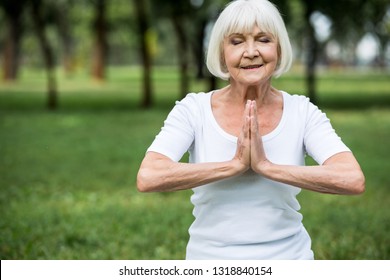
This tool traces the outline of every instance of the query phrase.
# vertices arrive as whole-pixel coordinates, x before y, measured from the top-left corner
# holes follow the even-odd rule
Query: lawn
[[[2,215],[0,222],[0,259],[184,259],[188,228],[192,221],[191,191],[154,194],[141,194],[136,191],[135,182],[136,174],[144,153],[158,131],[170,108],[178,97],[177,73],[171,69],[158,69],[154,73],[156,94],[154,108],[142,111],[138,106],[140,99],[139,71],[135,68],[114,68],[109,71],[110,80],[105,83],[93,83],[86,75],[78,74],[68,79],[59,73],[60,95],[60,108],[54,112],[45,110],[44,75],[41,71],[25,71],[17,84],[0,84],[0,208]],[[299,195],[305,224],[313,240],[313,248],[317,259],[390,259],[390,212],[388,208],[390,200],[389,158],[390,120],[390,74],[352,72],[322,73],[318,82],[320,103],[339,133],[358,159],[366,175],[366,193],[360,196],[333,196],[304,191]],[[278,88],[294,93],[304,94],[304,81],[300,73],[289,75],[275,82]],[[204,82],[192,81],[192,91],[199,91],[205,88]]]

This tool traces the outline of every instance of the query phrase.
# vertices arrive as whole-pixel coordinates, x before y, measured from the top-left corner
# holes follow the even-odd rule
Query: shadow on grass
[[[148,109],[168,111],[174,106],[176,100],[168,97],[160,97],[155,99],[151,108],[143,108],[141,105],[141,101],[131,96],[119,95],[99,95],[91,96],[83,94],[61,95],[61,92],[58,97],[58,104],[57,109],[51,111],[56,112],[88,112],[125,111],[148,110]],[[27,112],[35,112],[50,111],[47,106],[46,96],[31,94],[23,92],[16,92],[18,93],[0,95],[0,112],[20,111]]]
[[[119,111],[125,111],[146,110],[151,109],[155,110],[168,111],[175,105],[175,101],[180,99],[173,96],[157,96],[153,101],[153,105],[149,108],[142,108],[140,99],[133,96],[119,95],[113,94],[92,96],[83,94],[62,95],[60,93],[58,99],[58,108],[54,111],[65,112],[86,112]],[[367,94],[363,92],[358,92],[354,95],[348,94],[329,92],[321,92],[318,96],[317,105],[322,109],[353,110],[376,108],[390,108],[390,90],[389,93]],[[23,92],[18,92],[13,94],[0,95],[0,111],[22,111],[31,112],[35,111],[39,112],[47,110],[46,96],[31,94]]]
[[[338,96],[334,94],[324,94],[318,98],[319,100],[317,105],[322,108],[345,110],[367,109],[374,108],[390,108],[390,91],[388,95],[379,94],[381,95],[367,95],[363,93],[358,93],[354,96],[348,96],[342,95]]]

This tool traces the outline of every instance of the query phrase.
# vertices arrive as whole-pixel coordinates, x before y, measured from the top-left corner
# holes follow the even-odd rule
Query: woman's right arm
[[[186,163],[176,162],[161,154],[153,152],[148,152],[145,157],[138,172],[137,181],[137,187],[140,192],[154,192],[173,191],[189,189],[216,181],[234,176],[240,174],[248,168],[243,165],[237,157],[227,162],[203,163]]]

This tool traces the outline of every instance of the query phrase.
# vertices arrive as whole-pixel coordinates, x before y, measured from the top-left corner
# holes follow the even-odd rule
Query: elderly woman
[[[193,214],[195,219],[189,230],[190,237],[187,247],[186,259],[313,259],[314,255],[311,249],[311,240],[302,223],[302,216],[299,212],[300,206],[296,198],[301,188],[322,193],[339,194],[360,194],[365,189],[364,176],[357,161],[349,149],[335,132],[326,116],[304,96],[292,95],[271,85],[272,78],[287,72],[292,62],[292,50],[284,23],[277,9],[268,0],[238,0],[230,3],[219,16],[212,31],[207,54],[207,67],[213,75],[229,81],[229,86],[206,93],[189,94],[175,106],[168,116],[161,131],[149,148],[139,170],[137,181],[139,192],[156,192],[192,189]],[[318,162],[319,166],[303,166],[306,153]],[[187,150],[190,155],[189,163],[178,162]]]

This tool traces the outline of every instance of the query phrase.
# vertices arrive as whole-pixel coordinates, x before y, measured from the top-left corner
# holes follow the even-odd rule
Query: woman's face
[[[275,37],[268,33],[262,32],[256,25],[250,33],[234,33],[224,38],[223,47],[223,52],[226,66],[231,78],[231,82],[237,82],[246,85],[254,85],[270,80],[277,66],[278,60],[278,43]]]

